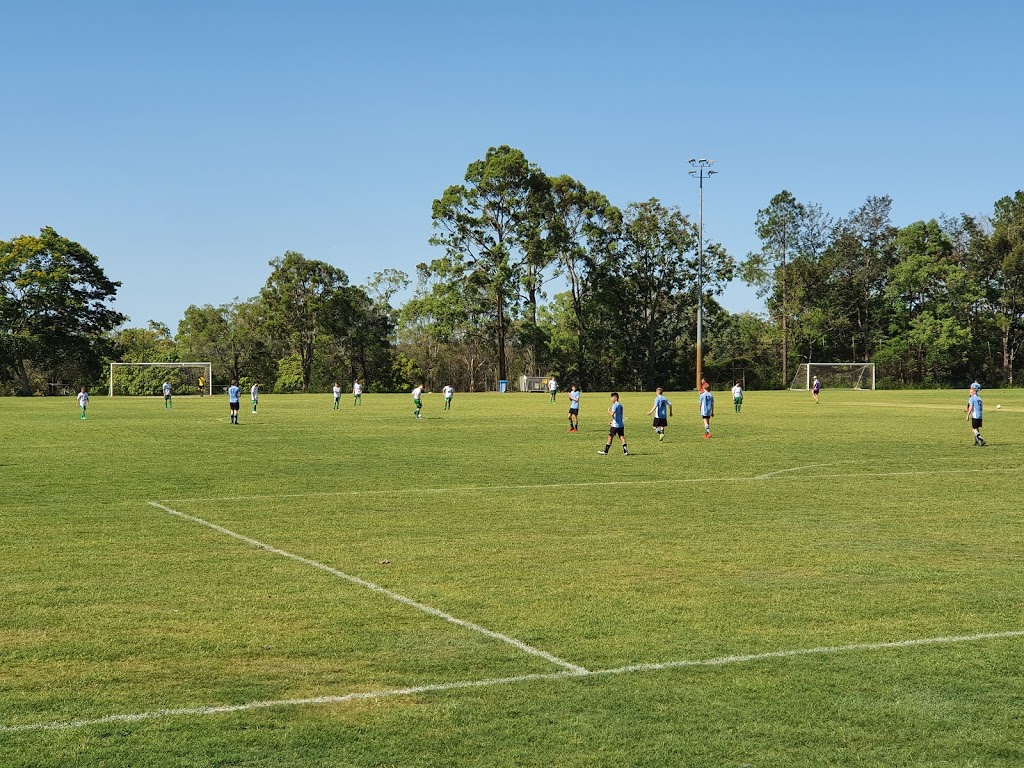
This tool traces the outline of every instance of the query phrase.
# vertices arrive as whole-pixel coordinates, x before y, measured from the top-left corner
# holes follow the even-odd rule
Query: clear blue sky
[[[336,264],[357,284],[386,266],[408,271],[441,254],[429,245],[431,203],[492,145],[515,145],[550,175],[568,173],[622,205],[654,196],[697,216],[697,185],[687,175],[689,157],[715,158],[719,172],[705,188],[705,232],[739,259],[758,245],[752,229],[756,212],[783,188],[840,216],[872,194],[891,194],[897,225],[946,213],[989,213],[994,200],[1024,187],[1024,108],[1019,51],[1024,5],[1017,2],[446,2],[354,3],[335,2],[8,2],[0,12],[3,41],[0,74],[0,239],[50,227],[92,250],[110,277],[123,283],[115,306],[140,327],[152,318],[175,327],[188,304],[218,304],[255,295],[269,274],[268,261],[289,249]],[[723,302],[732,311],[761,308],[751,290],[732,285]]]

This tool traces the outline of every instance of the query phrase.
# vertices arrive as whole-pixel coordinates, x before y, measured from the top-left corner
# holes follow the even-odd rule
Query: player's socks
[[[628,451],[626,442],[622,444],[623,453],[624,455],[628,455]]]

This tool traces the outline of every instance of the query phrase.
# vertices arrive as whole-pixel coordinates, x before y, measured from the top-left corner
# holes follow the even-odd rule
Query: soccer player
[[[549,394],[550,395],[549,400],[550,403],[556,403],[557,388],[558,389],[557,381],[553,375],[549,380],[548,384]]]
[[[354,406],[361,406],[362,385],[357,378],[353,384],[353,388]]]
[[[652,409],[647,412],[648,417],[654,413],[653,427],[659,438],[659,442],[664,441],[665,431],[667,424],[667,418],[672,416],[672,404],[663,394],[663,388],[659,387],[656,390],[656,396]]]
[[[981,386],[977,378],[976,378],[972,384],[969,386],[972,388],[978,390],[979,393],[981,389]]]
[[[236,379],[232,379],[231,384],[228,389],[229,405],[231,417],[231,423],[237,425],[238,423],[238,413],[240,405],[240,396],[241,390]]]
[[[444,406],[443,410],[447,411],[451,409],[451,403],[454,392],[453,388],[450,384],[446,384],[443,388],[442,392],[444,397]]]
[[[334,398],[333,409],[338,411],[340,404],[341,389],[339,383],[335,381],[333,388],[333,394]]]
[[[197,387],[199,396],[203,398],[205,387],[205,379],[203,376],[199,376],[198,383]]]
[[[580,392],[575,385],[572,385],[568,394],[569,402],[568,418],[569,424],[568,432],[578,432],[578,419],[580,400]]]
[[[821,388],[821,383],[816,375],[813,380],[812,389],[812,395],[816,404],[819,402],[819,396]]]
[[[251,394],[252,404],[252,413],[255,414],[257,413],[258,400],[259,392],[259,382],[254,382],[250,390]]]
[[[710,389],[710,385],[705,382],[703,386],[703,390],[699,397],[699,408],[701,417],[702,417],[705,431],[704,438],[709,439],[712,437],[710,429],[710,420],[714,415],[714,398]]]
[[[418,384],[412,391],[412,398],[415,406],[414,415],[417,420],[421,418],[423,386],[422,384]]]
[[[77,397],[78,404],[81,410],[81,414],[80,416],[81,420],[86,420],[86,412],[89,399],[89,395],[85,386],[82,386],[80,392]]]
[[[624,435],[624,424],[623,407],[619,400],[619,393],[615,392],[610,394],[611,404],[608,410],[608,414],[612,417],[609,426],[609,433],[604,450],[599,450],[598,453],[607,456],[614,436],[618,436],[621,443],[624,456],[629,456],[626,439]]]
[[[165,380],[162,385],[162,390],[166,409],[172,408],[172,387],[168,380]]]
[[[741,384],[738,380],[732,389],[735,413],[740,413],[743,400],[743,392]]]
[[[975,437],[974,446],[986,446],[986,443],[980,432],[982,425],[982,400],[980,396],[977,384],[972,384],[970,390],[970,395],[966,409],[967,419],[971,426]]]

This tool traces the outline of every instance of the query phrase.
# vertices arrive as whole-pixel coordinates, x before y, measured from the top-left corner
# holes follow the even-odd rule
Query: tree
[[[247,378],[270,382],[276,377],[276,359],[283,350],[275,350],[267,331],[267,308],[260,299],[236,301],[217,307],[209,305],[188,307],[179,323],[175,341],[179,353],[192,360],[209,360],[213,365],[214,376],[226,380]]]
[[[689,368],[688,358],[693,349],[691,342],[698,286],[697,267],[697,227],[676,208],[664,206],[659,200],[653,198],[644,202],[630,204],[624,213],[617,258],[604,261],[596,272],[593,310],[595,345],[605,357],[605,366],[617,379],[611,385],[636,386],[649,389],[657,384],[669,388],[682,382],[681,373]],[[712,244],[705,248],[704,291],[709,297],[720,292],[732,275],[732,260],[720,245]]]
[[[798,251],[802,225],[807,215],[807,208],[796,200],[790,191],[785,190],[774,196],[767,207],[758,211],[755,227],[762,244],[762,252],[749,254],[740,267],[744,281],[757,287],[759,296],[770,295],[780,306],[780,317],[782,348],[782,383],[784,387],[788,382],[788,321],[789,309],[787,279],[787,264],[792,252]]]
[[[1003,377],[1007,383],[1012,384],[1014,377],[1014,362],[1024,340],[1024,191],[1018,190],[1013,197],[1006,196],[996,202],[992,221],[991,252],[998,266],[999,320],[1001,335]]]
[[[108,279],[95,256],[78,243],[61,236],[52,228],[44,227],[38,236],[21,236],[8,241],[0,241],[0,366],[22,394],[29,394],[32,390],[30,371],[33,367],[43,376],[82,381],[96,379],[100,374],[109,332],[125,321],[126,317],[110,307],[121,284]]]
[[[469,163],[463,184],[449,186],[432,207],[433,226],[437,232],[430,240],[431,244],[444,247],[454,276],[466,280],[473,279],[485,292],[491,306],[499,379],[508,379],[507,343],[511,321],[519,307],[520,287],[526,292],[527,316],[536,327],[536,303],[539,292],[543,250],[538,246],[549,184],[546,176],[517,149],[503,146],[489,149],[484,159]],[[456,269],[459,265],[469,267],[468,271]]]
[[[622,224],[622,214],[603,194],[589,189],[568,175],[551,178],[551,204],[548,242],[556,265],[555,274],[567,278],[571,313],[567,318],[572,324],[574,343],[571,366],[563,369],[565,375],[576,379],[585,389],[590,384],[590,366],[588,357],[587,334],[589,299],[596,267],[613,252],[616,246],[616,236]]]
[[[271,334],[284,341],[290,352],[298,356],[301,366],[303,392],[309,389],[317,340],[323,334],[343,335],[350,319],[348,296],[343,290],[348,284],[348,278],[341,269],[320,261],[306,259],[301,253],[287,251],[282,258],[272,260],[270,264],[273,270],[261,292],[268,314],[268,324]]]

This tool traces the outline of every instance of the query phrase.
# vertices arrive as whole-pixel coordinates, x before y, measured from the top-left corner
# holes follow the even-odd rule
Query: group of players
[[[624,430],[623,408],[617,391],[610,394],[611,403],[607,412],[611,418],[606,445],[598,453],[607,456],[614,438],[619,438],[624,455],[629,455]],[[987,444],[981,434],[983,404],[980,395],[981,384],[976,381],[970,385],[970,394],[966,410],[967,421],[970,425],[975,438],[974,445],[983,447]],[[664,441],[669,418],[673,415],[671,402],[663,395],[663,388],[658,387],[652,408],[645,414],[653,417],[652,426],[660,442]],[[703,421],[705,439],[711,439],[711,420],[714,416],[714,396],[707,381],[702,379],[698,400],[700,417]],[[579,431],[580,390],[573,384],[568,393],[569,404],[568,419],[570,434]],[[231,424],[237,424],[240,407],[241,391],[237,380],[232,379],[228,391]],[[417,419],[422,419],[424,386],[418,383],[411,393],[414,406],[413,416]],[[732,388],[734,409],[737,414],[741,412],[744,391],[738,380]],[[85,420],[89,399],[87,388],[83,386],[77,397],[81,419]],[[353,406],[361,406],[363,386],[357,378],[352,386]],[[172,409],[172,386],[166,379],[162,385],[165,409]],[[255,381],[250,388],[253,415],[257,413],[260,383]],[[454,391],[450,383],[443,386],[444,410],[450,410]],[[556,377],[550,377],[547,383],[551,403],[556,402],[558,387]],[[342,391],[339,383],[335,382],[333,388],[334,410],[339,410]],[[811,393],[816,403],[820,402],[821,384],[818,377],[814,377]],[[200,379],[199,390],[201,397],[206,382]]]

